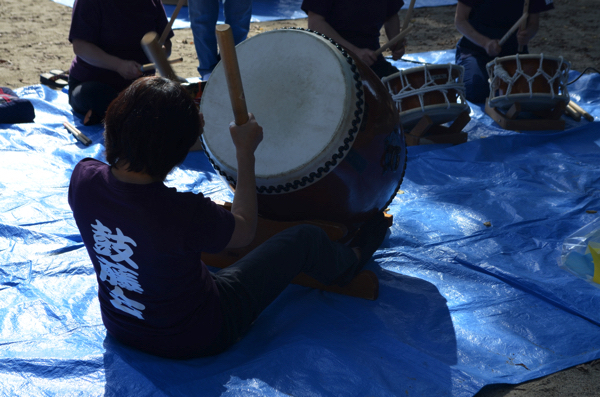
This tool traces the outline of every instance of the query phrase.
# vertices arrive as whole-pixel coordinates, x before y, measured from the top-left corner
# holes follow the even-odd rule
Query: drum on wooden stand
[[[384,77],[382,81],[388,90],[396,104],[404,128],[409,130],[416,125],[424,115],[428,115],[434,124],[443,124],[454,120],[463,112],[469,108],[464,95],[465,89],[463,79],[464,69],[461,65],[448,64],[428,65],[402,70],[397,73]]]
[[[235,47],[247,106],[263,129],[264,137],[256,152],[256,173],[259,214],[265,218],[282,221],[321,220],[343,223],[353,230],[376,213],[384,210],[395,196],[403,177],[406,163],[406,148],[397,112],[381,81],[370,69],[331,40],[313,31],[289,28],[265,32],[248,39]],[[205,118],[205,125],[201,140],[207,155],[217,172],[234,188],[238,171],[235,150],[228,129],[233,116],[224,70],[221,62],[213,71],[203,93],[200,106]]]
[[[514,103],[519,103],[523,111],[540,111],[552,109],[561,102],[568,103],[570,99],[567,88],[567,82],[570,64],[561,57],[549,57],[542,54],[518,54],[516,55],[496,58],[486,65],[489,77],[490,89],[489,106],[504,109],[511,107]]]

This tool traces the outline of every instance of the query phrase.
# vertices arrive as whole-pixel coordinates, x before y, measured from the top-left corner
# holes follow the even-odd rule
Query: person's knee
[[[327,238],[327,235],[323,229],[317,226],[309,224],[301,224],[288,229],[285,231],[291,235],[298,241],[312,241],[322,239],[323,237]]]
[[[482,78],[478,76],[472,79],[468,84],[465,81],[465,95],[467,100],[474,103],[484,103],[486,99],[489,95],[489,84],[487,80]]]

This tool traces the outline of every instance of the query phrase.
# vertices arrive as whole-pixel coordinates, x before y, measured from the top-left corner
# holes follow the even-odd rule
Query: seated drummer
[[[102,0],[76,0],[73,7],[69,39],[72,44],[75,55],[69,71],[69,103],[75,112],[83,116],[85,125],[100,124],[110,102],[134,80],[144,75],[154,75],[154,70],[142,73],[141,66],[150,62],[141,45],[141,40],[145,34],[152,31],[162,33],[168,22],[161,0],[110,1]],[[171,48],[170,39],[173,35],[172,30],[163,45],[168,58]]]
[[[180,84],[161,77],[145,77],[136,80],[112,102],[106,113],[105,132],[106,163],[90,158],[81,160],[74,169],[69,187],[68,200],[81,236],[97,275],[98,293],[103,322],[109,334],[121,342],[154,355],[180,359],[213,355],[225,350],[241,338],[260,314],[287,286],[298,273],[303,272],[325,284],[345,285],[359,272],[382,242],[388,227],[383,213],[379,213],[363,226],[355,238],[347,245],[330,241],[323,229],[310,225],[297,226],[281,232],[229,267],[212,274],[201,260],[202,252],[217,253],[225,249],[245,246],[253,240],[257,226],[257,201],[255,175],[255,151],[263,138],[263,131],[251,114],[247,123],[240,126],[231,123],[229,128],[236,152],[238,175],[231,211],[223,209],[201,193],[181,192],[164,184],[165,178],[183,160],[202,132],[204,122],[196,104]]]
[[[404,0],[373,0],[369,1],[357,0],[303,0],[301,8],[308,16],[308,28],[327,36],[353,53],[374,71],[381,78],[398,72],[397,68],[392,65],[380,54],[376,56],[374,52],[380,48],[379,41],[382,25],[389,41],[400,33],[399,11],[404,4]],[[393,59],[398,61],[405,53],[405,39],[390,47]]]
[[[455,16],[455,25],[457,29],[463,36],[459,41],[456,47],[455,63],[464,67],[465,97],[470,101],[476,103],[484,103],[490,92],[486,64],[498,57],[510,56],[519,53],[519,45],[524,49],[520,53],[528,53],[527,45],[539,30],[539,19],[540,13],[554,8],[552,0],[529,0],[529,14],[525,30],[521,28],[500,46],[499,41],[522,16],[524,8],[524,0],[458,0]]]

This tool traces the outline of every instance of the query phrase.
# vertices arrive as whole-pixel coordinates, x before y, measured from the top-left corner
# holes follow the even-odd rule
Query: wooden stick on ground
[[[578,105],[578,104],[571,100],[569,103],[569,105],[580,113],[581,113],[584,118],[589,121],[594,121],[594,117]]]
[[[220,54],[224,69],[234,116],[235,124],[242,125],[248,121],[248,114],[239,67],[233,36],[230,25],[226,24],[216,25],[216,33],[219,46]]]
[[[578,122],[581,120],[581,114],[573,107],[571,102],[569,102],[566,107],[565,109],[565,113]]]
[[[500,46],[501,45],[519,28],[522,23],[527,21],[528,16],[527,12],[521,16],[521,17],[509,30],[499,41]]]
[[[173,24],[180,10],[186,1],[187,0],[179,0],[173,13],[159,40],[158,41],[159,45],[162,46],[166,40],[168,35],[171,30]]]
[[[388,48],[394,45],[398,42],[405,38],[413,29],[415,25],[411,25],[407,28],[402,30],[399,34],[383,45],[378,49],[375,51],[375,55],[378,56],[384,51]]]

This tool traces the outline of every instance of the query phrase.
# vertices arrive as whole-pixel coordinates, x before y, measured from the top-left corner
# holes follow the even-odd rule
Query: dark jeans
[[[83,116],[91,109],[94,116],[92,123],[96,124],[103,120],[104,116],[109,105],[118,95],[118,91],[109,85],[95,81],[81,82],[74,78],[69,77],[69,103],[75,112]]]
[[[400,71],[382,56],[379,56],[376,62],[371,65],[371,68],[379,78],[382,78],[398,72]]]
[[[464,67],[465,71],[464,72],[465,96],[468,101],[475,103],[485,103],[486,98],[489,97],[490,91],[488,79],[488,74],[486,68],[486,64],[494,59],[484,54],[470,53],[463,53],[458,45],[456,48],[455,63]]]
[[[323,229],[310,225],[301,225],[286,230],[273,237],[234,264],[217,272],[213,276],[219,291],[224,320],[222,332],[211,354],[218,354],[237,342],[248,330],[258,316],[289,284],[297,274],[303,272],[325,284],[337,283],[342,284],[349,281],[359,269],[357,257],[352,249],[342,244],[330,241]]]
[[[464,72],[465,96],[468,101],[481,104],[485,102],[490,95],[490,90],[489,77],[486,66],[490,62],[496,58],[489,56],[485,53],[469,50],[462,49],[457,44],[455,56],[455,63],[464,67]],[[528,53],[526,45],[522,52],[524,55]],[[501,52],[500,57],[508,56]],[[515,50],[512,54],[516,54]]]

